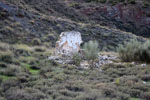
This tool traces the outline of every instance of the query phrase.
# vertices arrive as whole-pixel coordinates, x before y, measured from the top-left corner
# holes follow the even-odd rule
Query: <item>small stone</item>
[[[135,62],[130,63],[133,64],[135,64]]]
[[[145,67],[147,65],[145,64],[141,64],[142,67]]]

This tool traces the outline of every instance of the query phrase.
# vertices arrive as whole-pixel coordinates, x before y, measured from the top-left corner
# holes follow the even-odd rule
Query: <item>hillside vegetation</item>
[[[149,36],[150,28],[150,4],[149,0],[0,0],[0,100],[150,100],[150,64],[149,66],[150,56]],[[63,56],[57,59],[55,55],[55,45],[61,33],[68,31],[79,31],[82,36],[83,43],[80,48],[84,49],[82,54],[75,54],[71,57]],[[105,63],[109,57],[116,57],[109,63]],[[82,67],[83,62],[89,63],[90,65]],[[50,60],[50,57],[56,58],[56,60]],[[74,60],[70,63],[66,63],[68,60]],[[99,65],[98,62],[102,62]]]

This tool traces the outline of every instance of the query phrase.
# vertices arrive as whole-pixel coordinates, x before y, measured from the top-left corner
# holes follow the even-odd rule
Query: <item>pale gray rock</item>
[[[72,53],[79,52],[80,48],[80,44],[82,43],[81,33],[76,31],[72,31],[68,32],[62,32],[60,35],[59,39],[56,43],[56,54],[67,55],[74,54]]]

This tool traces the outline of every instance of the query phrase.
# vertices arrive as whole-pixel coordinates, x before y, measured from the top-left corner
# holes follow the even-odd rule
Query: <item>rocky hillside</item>
[[[141,10],[145,11],[143,15],[137,15],[141,11],[136,9],[138,4],[130,4],[118,3],[112,7],[112,3],[108,3],[102,4],[98,2],[89,2],[82,0],[74,0],[76,1],[70,0],[46,0],[42,1],[38,0],[31,0],[33,1],[27,0],[0,0],[0,37],[1,41],[5,42],[14,43],[20,42],[27,43],[31,42],[35,38],[40,38],[43,43],[45,42],[49,43],[50,42],[55,42],[58,36],[61,32],[66,31],[75,30],[81,32],[83,37],[83,40],[86,41],[93,39],[97,39],[100,43],[100,47],[102,48],[105,46],[106,49],[112,49],[124,41],[128,40],[136,36],[126,32],[132,32],[139,35],[144,36],[148,36],[149,31],[149,20],[148,13],[149,6],[146,8],[141,8]],[[135,10],[129,10],[130,8],[133,9],[133,5]],[[137,19],[133,18],[137,16]],[[120,30],[128,31],[124,32]]]
[[[132,39],[137,40],[136,45],[129,50],[125,48],[125,54],[127,50],[128,58],[141,58],[145,61],[150,61],[149,44],[150,42],[142,43],[150,37],[150,4],[149,0],[0,0],[0,100],[150,100],[150,65],[145,62],[123,62],[116,51],[114,52],[119,45]],[[54,48],[57,40],[58,40],[60,33],[66,31],[80,31],[84,43],[90,40],[97,40],[97,49],[99,45],[100,53],[98,48],[96,55],[97,59],[91,64],[89,64],[90,61],[76,57],[58,56],[54,54],[55,50]]]

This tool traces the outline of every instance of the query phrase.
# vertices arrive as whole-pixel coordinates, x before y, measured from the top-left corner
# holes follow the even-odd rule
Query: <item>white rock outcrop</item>
[[[56,53],[55,51],[56,54],[69,55],[73,53],[78,52],[80,49],[80,45],[82,42],[81,33],[76,31],[72,31],[68,32],[62,32],[60,35],[59,39],[56,43]]]

